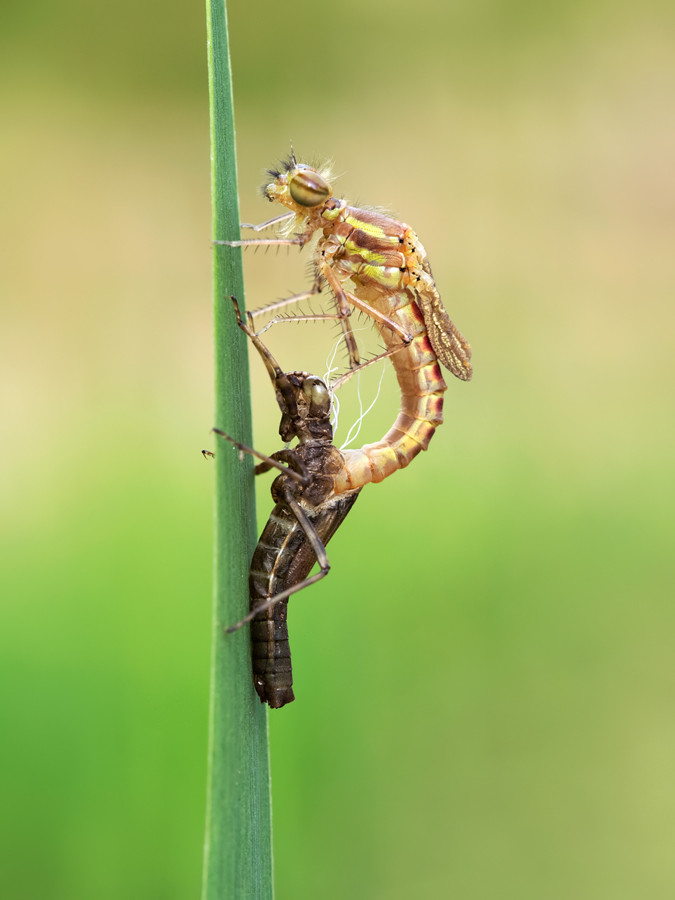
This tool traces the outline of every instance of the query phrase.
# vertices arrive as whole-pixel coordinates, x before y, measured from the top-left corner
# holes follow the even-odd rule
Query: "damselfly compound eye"
[[[332,194],[332,188],[324,178],[316,172],[309,170],[300,170],[291,177],[289,184],[290,194],[294,201],[303,207],[315,207],[326,201]]]

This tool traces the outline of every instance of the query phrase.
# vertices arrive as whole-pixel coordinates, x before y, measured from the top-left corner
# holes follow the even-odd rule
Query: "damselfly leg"
[[[330,319],[339,320],[339,316],[327,314],[303,316],[305,315],[275,317],[258,331],[253,331],[251,324],[251,317],[257,313],[246,313],[249,324],[244,323],[236,298],[231,297],[239,326],[252,340],[257,339],[255,343],[264,359],[269,352],[265,346],[259,340],[260,336],[274,324],[285,322],[312,321]],[[334,392],[345,384],[350,378],[366,368],[380,361],[390,357],[407,347],[405,342],[396,345],[364,362],[358,361],[356,365],[352,365],[349,371],[335,381],[330,383],[330,389]],[[290,298],[286,301],[279,301],[280,305],[291,302],[296,298]]]
[[[258,232],[265,230],[267,228],[280,223],[294,217],[294,213],[291,212],[282,214],[264,222],[256,225],[248,223],[240,223],[240,228],[249,229]]]
[[[258,336],[264,333],[273,325],[285,321],[308,321],[331,320],[340,323],[349,357],[350,367],[354,369],[360,365],[360,354],[350,321],[352,309],[346,298],[335,295],[337,314],[316,314],[284,316],[276,316],[261,329],[256,332]],[[253,321],[256,317],[276,311],[290,305],[308,300],[321,293],[324,277],[317,271],[312,287],[307,291],[271,303],[246,313],[253,329]],[[231,246],[240,246],[283,245],[285,241],[259,239],[261,240],[244,240],[236,242],[217,241],[213,243]],[[260,230],[278,221],[274,219],[256,226],[246,226],[242,223],[242,227],[250,227],[256,230]],[[285,243],[297,244],[299,240],[295,239]],[[282,219],[290,217],[286,215]]]
[[[266,239],[262,238],[258,239],[244,239],[231,241],[227,240],[213,240],[214,245],[221,245],[233,247],[260,246],[300,246],[301,249],[306,242],[301,235],[300,237],[288,238]]]

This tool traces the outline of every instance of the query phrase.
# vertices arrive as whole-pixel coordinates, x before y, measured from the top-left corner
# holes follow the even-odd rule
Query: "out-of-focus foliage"
[[[666,3],[350,3],[338,6],[232,3],[230,10],[244,220],[259,221],[271,212],[255,193],[261,170],[294,145],[300,157],[334,157],[346,197],[392,208],[421,234],[451,316],[474,345],[475,380],[448,386],[445,425],[411,468],[366,491],[331,547],[331,576],[291,602],[291,625],[298,701],[271,717],[277,893],[280,900],[454,896],[475,900],[616,900],[669,896],[675,891],[672,703],[673,379],[673,21]],[[3,103],[0,356],[2,597],[0,612],[0,771],[7,895],[20,900],[180,899],[199,892],[205,775],[210,601],[210,468],[198,452],[212,441],[208,135],[203,10],[183,4],[69,3],[3,4],[0,55]],[[257,305],[305,285],[302,256],[247,255],[249,305]],[[281,364],[323,373],[334,336],[330,329],[282,326],[267,335]],[[256,445],[277,450],[278,416],[265,374],[253,360]],[[357,443],[379,438],[393,418],[398,401],[389,375]],[[380,377],[375,369],[361,379],[364,402],[372,400]],[[357,406],[354,389],[343,402],[342,436]],[[269,511],[268,475],[258,487],[261,518]]]

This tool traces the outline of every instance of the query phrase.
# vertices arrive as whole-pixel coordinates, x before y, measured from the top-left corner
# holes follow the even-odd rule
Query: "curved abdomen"
[[[391,360],[395,370],[401,393],[401,408],[393,426],[379,442],[363,446],[358,450],[342,450],[346,466],[336,482],[336,490],[359,488],[370,482],[379,482],[397,470],[406,467],[419,452],[426,450],[436,429],[443,421],[443,395],[447,389],[436,355],[430,343],[423,317],[411,291],[405,289],[388,295],[372,291],[356,289],[356,294],[403,327],[413,338],[410,344],[392,355]],[[400,344],[400,338],[384,326],[381,333],[387,349]]]

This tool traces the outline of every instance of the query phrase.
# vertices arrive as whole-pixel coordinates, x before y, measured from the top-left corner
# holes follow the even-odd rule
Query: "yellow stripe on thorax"
[[[346,240],[344,244],[345,248],[351,253],[357,255],[367,263],[378,266],[384,265],[387,259],[384,253],[369,249],[359,246],[351,240]]]
[[[401,274],[399,270],[379,265],[364,264],[357,269],[357,274],[365,278],[370,278],[389,290],[396,290],[400,288],[401,284]]]
[[[387,235],[381,226],[361,220],[358,216],[348,214],[345,218],[345,222],[354,228],[362,231],[369,235],[374,237],[386,245],[396,246],[400,243],[397,235]]]

